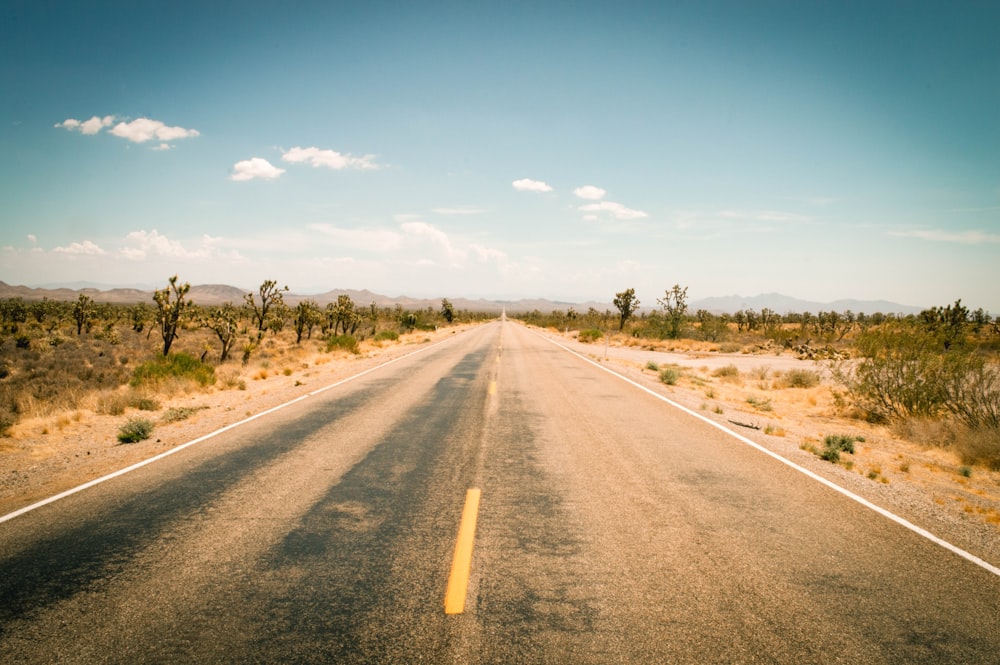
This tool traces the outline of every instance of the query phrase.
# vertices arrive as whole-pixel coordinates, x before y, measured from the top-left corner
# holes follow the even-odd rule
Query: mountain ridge
[[[879,300],[842,299],[826,303],[795,298],[777,293],[768,293],[755,296],[730,295],[703,298],[687,303],[690,313],[702,309],[715,313],[733,313],[742,309],[771,309],[779,314],[826,311],[852,311],[856,313],[916,314],[926,308]],[[54,285],[48,288],[13,285],[0,281],[0,298],[21,298],[25,300],[40,300],[44,298],[62,301],[76,300],[82,293],[95,301],[119,304],[151,303],[154,290],[126,287],[110,287],[102,289],[91,286],[76,288]],[[537,310],[544,312],[573,308],[582,313],[590,309],[616,311],[612,303],[595,301],[575,302],[526,297],[517,300],[457,298],[449,298],[455,309],[498,313],[506,309],[509,313]],[[317,295],[284,293],[284,301],[292,306],[306,299],[323,306],[336,300],[341,295],[348,295],[359,307],[374,303],[380,307],[393,307],[397,305],[410,309],[440,308],[441,298],[417,298],[404,295],[388,296],[363,289],[332,289]],[[192,285],[187,298],[198,305],[218,305],[228,302],[239,304],[250,291],[224,284]],[[653,307],[643,307],[642,311],[653,311]]]

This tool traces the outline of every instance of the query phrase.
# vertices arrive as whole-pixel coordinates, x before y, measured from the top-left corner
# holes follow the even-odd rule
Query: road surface
[[[0,523],[0,663],[1000,663],[1000,576],[984,569],[511,322],[495,321],[99,485]],[[473,513],[461,603],[444,612],[464,513]],[[479,506],[466,509],[474,489]]]

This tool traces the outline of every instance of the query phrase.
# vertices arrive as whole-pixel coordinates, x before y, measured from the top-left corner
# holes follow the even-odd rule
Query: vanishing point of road
[[[0,523],[0,663],[1000,663],[1000,576],[618,377],[516,323],[500,321],[478,327],[219,434],[152,463]]]

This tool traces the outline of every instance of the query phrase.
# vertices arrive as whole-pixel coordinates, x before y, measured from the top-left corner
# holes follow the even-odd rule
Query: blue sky
[[[856,2],[508,3],[470,7],[464,3],[52,2],[4,2],[0,36],[0,281],[33,285],[87,281],[113,285],[163,285],[173,273],[194,284],[222,282],[250,289],[271,278],[299,293],[362,287],[388,295],[603,300],[630,286],[647,306],[677,282],[694,297],[775,292],[811,300],[884,299],[921,307],[962,301],[1000,315],[1000,6],[994,2]]]

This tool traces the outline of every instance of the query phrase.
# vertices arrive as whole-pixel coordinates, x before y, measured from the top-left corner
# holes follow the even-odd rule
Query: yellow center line
[[[445,599],[445,614],[460,614],[464,611],[477,517],[481,491],[475,488],[469,488],[467,492],[452,563]]]
[[[490,396],[496,395],[497,391],[497,385],[496,381],[491,381],[489,385],[488,392]]]

